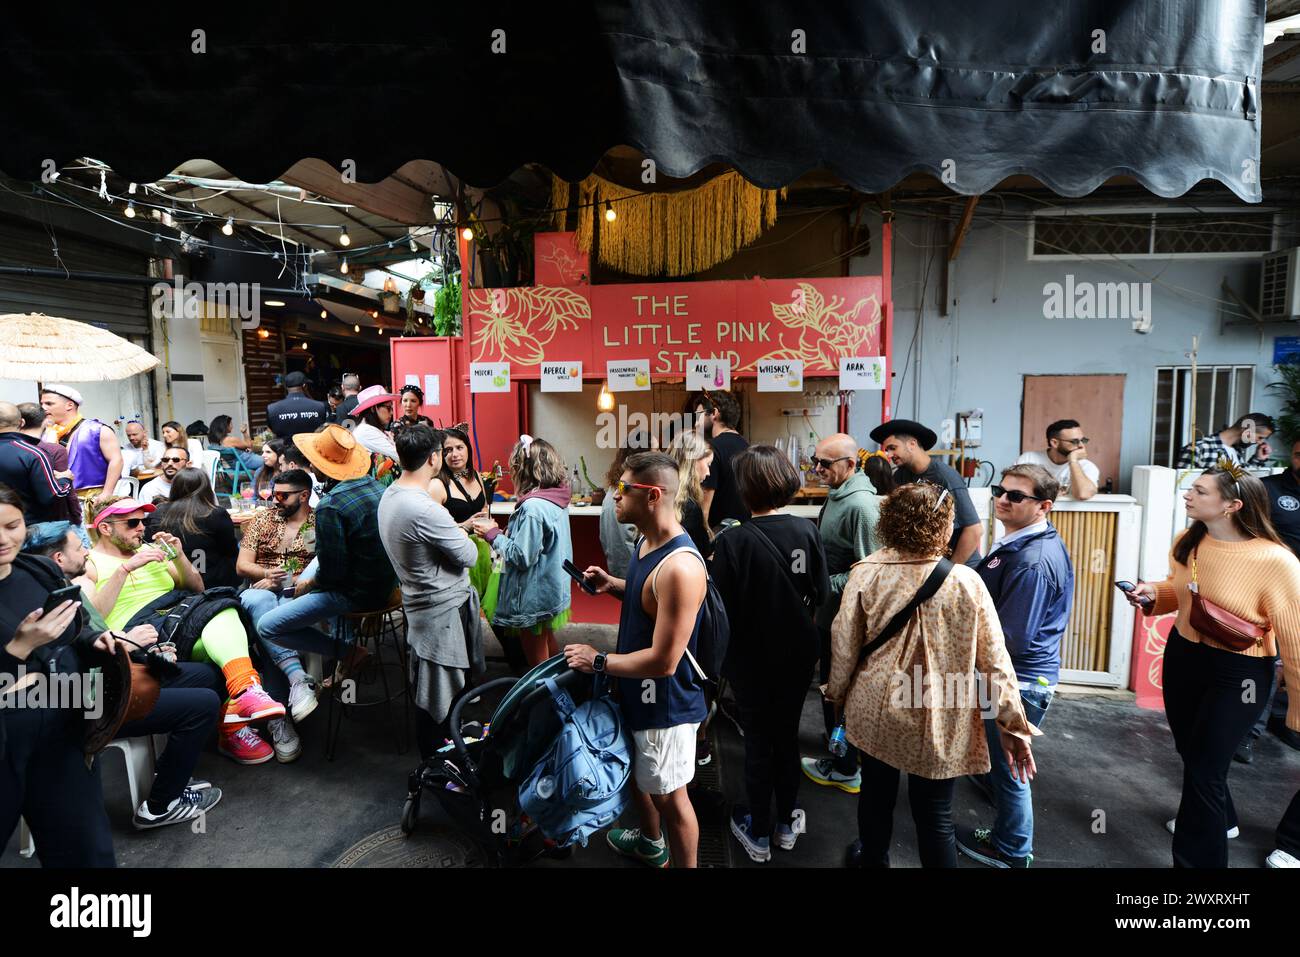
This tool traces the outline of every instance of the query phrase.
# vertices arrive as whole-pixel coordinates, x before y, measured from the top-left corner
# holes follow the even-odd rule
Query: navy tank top
[[[706,716],[707,709],[702,685],[689,657],[684,653],[673,675],[659,678],[617,678],[622,713],[633,731],[667,728],[683,724],[702,723]],[[628,569],[616,651],[623,654],[644,650],[652,646],[655,621],[645,611],[641,598],[645,584],[650,579],[659,563],[673,551],[684,546],[694,549],[690,535],[684,532],[643,557],[639,555],[640,539],[631,557]],[[688,645],[691,655],[697,655],[698,632],[703,611],[702,603]],[[696,561],[695,557],[681,560]]]

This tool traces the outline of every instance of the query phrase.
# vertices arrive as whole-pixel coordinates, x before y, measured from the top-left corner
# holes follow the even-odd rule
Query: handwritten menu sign
[[[505,393],[510,391],[510,364],[506,362],[471,362],[470,367],[470,385],[472,393]]]
[[[649,359],[641,359],[607,361],[607,375],[610,392],[629,391],[647,391],[651,390]]]
[[[686,360],[686,391],[715,390],[729,390],[731,384],[730,363],[729,359],[710,359],[699,358]]]
[[[540,383],[542,392],[581,392],[583,387],[582,376],[582,362],[576,360],[567,362],[551,361],[544,361],[540,367]]]
[[[884,357],[875,356],[871,357],[841,357],[839,369],[839,389],[844,390],[883,390],[886,383]]]
[[[779,361],[761,361],[756,364],[757,386],[759,392],[801,392],[803,388],[803,362],[796,360],[781,360]]]

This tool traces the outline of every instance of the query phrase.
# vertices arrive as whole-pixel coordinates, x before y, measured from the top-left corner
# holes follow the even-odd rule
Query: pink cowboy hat
[[[384,391],[382,386],[374,385],[362,390],[357,396],[358,402],[349,415],[358,416],[367,409],[380,404],[397,400],[400,396]]]

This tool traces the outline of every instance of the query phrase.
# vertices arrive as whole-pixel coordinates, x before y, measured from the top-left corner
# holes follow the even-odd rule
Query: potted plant
[[[1273,366],[1278,380],[1267,385],[1266,389],[1275,393],[1280,397],[1282,404],[1281,411],[1276,420],[1278,434],[1282,442],[1274,446],[1285,465],[1289,457],[1289,450],[1292,443],[1300,438],[1300,363],[1287,363]]]

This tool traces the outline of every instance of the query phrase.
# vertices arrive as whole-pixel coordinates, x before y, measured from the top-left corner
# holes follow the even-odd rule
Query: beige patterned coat
[[[888,621],[909,602],[936,564],[936,559],[917,560],[886,547],[852,567],[832,630],[832,671],[827,696],[844,708],[847,738],[854,746],[895,768],[930,779],[944,779],[989,771],[990,759],[981,714],[981,701],[1002,728],[1025,739],[1040,733],[1027,722],[994,603],[976,571],[957,564],[937,592],[899,633],[873,652],[861,672],[853,674],[862,646],[882,630]]]

